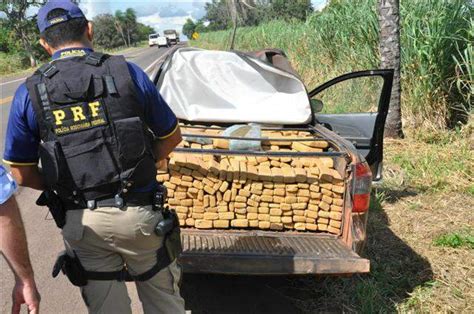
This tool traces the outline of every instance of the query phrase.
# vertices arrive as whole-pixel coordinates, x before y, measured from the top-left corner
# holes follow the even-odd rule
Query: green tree
[[[123,41],[119,33],[117,32],[115,22],[115,17],[110,14],[104,14],[96,16],[93,20],[94,26],[94,40],[97,45],[106,49],[114,48],[123,45]]]
[[[147,40],[149,35],[157,32],[156,31],[153,27],[141,23],[137,23],[137,27],[138,41],[140,41]]]
[[[124,12],[120,11],[122,10],[117,10],[115,13],[114,19],[114,23],[116,31],[119,33],[122,39],[124,45],[128,47],[129,46],[127,41],[126,38],[124,29],[126,24],[126,18]]]
[[[294,19],[298,20],[305,21],[308,15],[312,13],[314,10],[311,3],[311,0],[295,0],[291,1],[283,0],[269,0],[269,7],[270,11],[268,16],[272,19],[281,19],[290,20]]]
[[[183,26],[182,31],[183,34],[189,38],[187,39],[192,39],[192,35],[195,31],[196,27],[196,25],[192,19],[188,18]]]
[[[2,33],[8,32],[8,30],[12,31],[9,36],[13,35],[15,40],[21,43],[21,52],[27,56],[30,62],[31,67],[35,67],[38,59],[44,56],[44,53],[38,44],[39,34],[36,24],[36,15],[29,16],[28,11],[30,8],[39,7],[44,4],[47,0],[2,0],[0,3],[0,12],[3,12],[7,18],[2,20]],[[15,43],[10,41],[8,45],[13,46],[17,46]],[[81,0],[73,0],[74,3],[79,3]]]
[[[0,3],[0,12],[3,12],[6,16],[5,22],[6,28],[14,31],[15,37],[21,44],[24,51],[29,58],[31,67],[35,67],[37,61],[34,52],[33,43],[38,41],[39,34],[36,28],[36,16],[27,16],[27,10],[32,7],[38,7],[45,1],[35,0],[2,0]],[[2,27],[2,32],[4,31]]]

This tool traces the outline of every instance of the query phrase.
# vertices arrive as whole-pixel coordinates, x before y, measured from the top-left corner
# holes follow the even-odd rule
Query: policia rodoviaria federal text
[[[42,46],[52,55],[53,61],[43,66],[20,87],[12,104],[8,127],[4,160],[12,166],[12,172],[20,184],[45,191],[37,201],[38,205],[47,205],[58,227],[62,228],[66,250],[58,259],[53,271],[54,277],[62,270],[74,285],[81,287],[83,297],[90,313],[126,313],[131,311],[124,281],[135,281],[145,313],[184,313],[184,302],[180,295],[178,284],[181,272],[175,260],[181,251],[179,228],[175,214],[163,206],[165,194],[155,180],[155,163],[166,158],[181,139],[177,120],[144,72],[120,56],[112,56],[92,51],[92,26],[77,6],[66,0],[49,1],[37,14]],[[37,167],[38,155],[42,165],[42,177]]]

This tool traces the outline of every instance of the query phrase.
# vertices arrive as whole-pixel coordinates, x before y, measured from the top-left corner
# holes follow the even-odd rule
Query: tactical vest
[[[63,200],[82,204],[86,201],[122,195],[132,189],[150,184],[155,178],[155,161],[152,148],[153,134],[144,121],[144,106],[138,102],[136,88],[124,58],[120,56],[111,56],[94,52],[88,55],[56,60],[40,68],[26,83],[33,105],[40,131],[41,140],[39,151],[44,180],[48,189],[55,190]]]

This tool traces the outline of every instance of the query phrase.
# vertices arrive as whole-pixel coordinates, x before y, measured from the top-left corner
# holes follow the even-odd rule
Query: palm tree
[[[124,30],[124,29],[126,22],[125,14],[120,10],[117,10],[115,13],[115,22],[114,20],[115,27],[117,31],[121,36],[124,43],[124,45],[128,47],[129,45],[125,37]]]
[[[378,11],[380,31],[380,44],[381,68],[394,69],[394,79],[392,92],[390,102],[389,112],[386,121],[385,136],[393,138],[403,138],[404,136],[402,129],[401,112],[401,100],[400,71],[400,11],[399,0],[378,0]]]

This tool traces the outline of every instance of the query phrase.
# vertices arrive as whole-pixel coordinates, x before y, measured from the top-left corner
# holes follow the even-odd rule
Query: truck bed
[[[192,228],[182,228],[183,255],[179,258],[185,272],[192,273],[202,273],[258,275],[309,274],[338,274],[361,273],[369,272],[370,264],[369,260],[362,258],[352,250],[350,237],[351,223],[351,215],[344,210],[343,221],[343,228],[339,234],[332,234],[321,232],[303,232],[291,230],[281,231],[272,231],[253,229],[220,229],[208,230]],[[297,158],[316,157],[330,157],[336,160],[334,168],[347,178],[347,167],[350,162],[350,155],[346,149],[338,144],[337,137],[332,138],[330,133],[323,133],[311,126],[302,126],[289,128],[271,127],[263,127],[262,131],[275,131],[294,130],[312,133],[314,141],[327,141],[330,145],[326,151],[318,152],[246,151],[236,151],[220,149],[194,149],[190,147],[182,147],[174,150],[178,153],[221,155],[268,156],[287,156]],[[223,130],[227,127],[182,125],[183,137],[202,137],[214,139],[242,139],[238,137],[226,137],[219,134],[206,135],[202,132],[209,128]],[[289,141],[296,142],[309,140],[295,137],[290,139],[246,138],[244,140]]]
[[[256,231],[211,230],[207,231],[201,230],[184,229],[182,233],[183,251],[180,261],[185,272],[194,273],[201,273],[265,275],[300,274],[331,274],[364,273],[369,272],[370,265],[369,260],[360,257],[354,252],[338,237],[329,235],[289,232],[282,233],[278,232]]]

